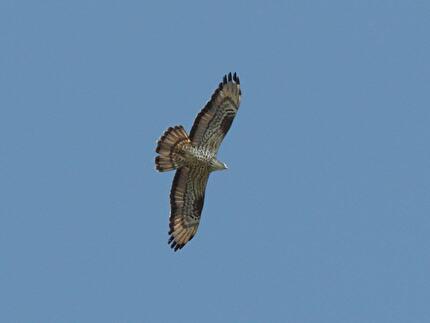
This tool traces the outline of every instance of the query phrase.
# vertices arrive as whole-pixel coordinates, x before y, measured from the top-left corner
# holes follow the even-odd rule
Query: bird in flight
[[[239,76],[230,73],[224,76],[223,80],[215,91],[210,99],[196,117],[189,136],[181,125],[168,128],[157,142],[156,151],[159,155],[155,158],[156,171],[163,172],[176,169],[171,189],[170,196],[171,211],[169,221],[169,244],[174,251],[181,249],[189,241],[193,238],[197,231],[204,203],[205,191],[210,172],[227,169],[227,166],[216,158],[217,153],[221,143],[230,128],[239,108],[241,93]]]

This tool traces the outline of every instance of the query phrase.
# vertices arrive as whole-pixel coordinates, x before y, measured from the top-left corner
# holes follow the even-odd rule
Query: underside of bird
[[[208,172],[227,169],[226,164],[216,159],[215,155],[212,151],[194,146],[191,142],[186,132],[182,126],[177,126],[173,127],[169,127],[165,132],[158,142],[156,152],[159,153],[155,160],[157,171],[164,172],[179,168],[183,166],[199,166],[203,168],[208,168]]]
[[[215,158],[222,141],[229,130],[239,108],[241,91],[239,77],[235,74],[228,73],[223,79],[209,100],[197,116],[189,135],[182,126],[169,127],[157,142],[156,151],[158,155],[155,159],[156,170],[163,172],[176,170],[170,194],[171,211],[169,221],[169,245],[176,251],[180,249],[193,238],[199,225],[205,197],[205,191],[209,175],[213,171],[228,169],[225,164]]]

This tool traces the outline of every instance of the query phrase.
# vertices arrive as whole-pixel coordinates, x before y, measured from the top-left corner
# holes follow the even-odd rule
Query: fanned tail
[[[177,126],[173,127],[169,127],[164,133],[158,141],[156,151],[160,155],[155,158],[156,170],[163,172],[173,170],[183,165],[185,161],[183,157],[183,149],[182,149],[184,145],[190,144],[190,140],[186,132],[182,126]]]

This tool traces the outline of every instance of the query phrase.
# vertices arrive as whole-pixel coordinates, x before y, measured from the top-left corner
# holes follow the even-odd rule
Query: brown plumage
[[[209,101],[199,113],[195,120],[189,137],[182,126],[169,127],[158,141],[156,151],[160,155],[155,158],[156,169],[161,172],[177,169],[173,182],[170,195],[171,210],[170,217],[169,244],[176,251],[181,248],[194,237],[197,231],[204,203],[205,191],[209,175],[212,171],[226,169],[225,164],[217,160],[216,157],[220,144],[230,128],[239,107],[241,94],[239,77],[235,74],[228,73],[223,79]]]

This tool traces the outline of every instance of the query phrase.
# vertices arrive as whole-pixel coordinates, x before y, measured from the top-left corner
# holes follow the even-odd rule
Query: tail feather
[[[158,141],[156,151],[160,155],[155,158],[156,169],[161,172],[173,170],[183,165],[184,159],[182,156],[183,146],[191,143],[186,132],[182,126],[176,126],[174,127],[169,127],[164,133]]]

